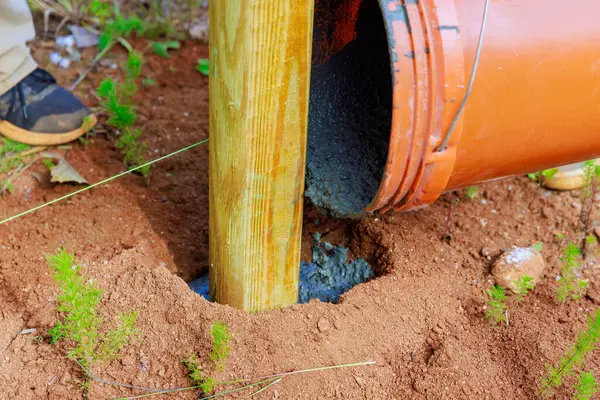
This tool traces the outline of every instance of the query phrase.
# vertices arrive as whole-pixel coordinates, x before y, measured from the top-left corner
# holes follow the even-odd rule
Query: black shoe
[[[74,95],[58,85],[53,77],[45,70],[38,68],[22,80],[14,87],[0,97],[0,134],[19,142],[32,145],[57,145],[66,143],[76,139],[92,128],[96,122],[95,116]]]

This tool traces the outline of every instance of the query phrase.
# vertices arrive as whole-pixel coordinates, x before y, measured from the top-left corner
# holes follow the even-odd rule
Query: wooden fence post
[[[218,302],[254,312],[297,303],[302,222],[304,180],[314,0],[211,0],[209,8],[210,18],[210,74],[209,81],[210,103],[210,296]]]

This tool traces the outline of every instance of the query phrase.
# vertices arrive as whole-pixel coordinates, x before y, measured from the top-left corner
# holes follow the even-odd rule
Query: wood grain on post
[[[297,303],[302,221],[313,15],[314,0],[210,0],[210,142],[210,296],[218,302],[254,312]]]

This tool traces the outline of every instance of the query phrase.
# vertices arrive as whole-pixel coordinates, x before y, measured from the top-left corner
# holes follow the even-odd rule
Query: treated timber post
[[[297,303],[302,222],[305,159],[314,0],[210,0],[210,141],[210,294],[217,302],[254,312]]]

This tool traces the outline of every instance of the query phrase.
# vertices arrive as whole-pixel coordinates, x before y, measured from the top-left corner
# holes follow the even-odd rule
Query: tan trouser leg
[[[32,40],[35,36],[35,31],[31,14],[26,0],[0,0],[0,95],[5,93],[35,69],[38,66],[31,56],[30,52],[26,44],[27,41]]]

